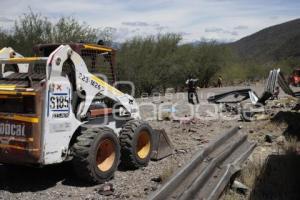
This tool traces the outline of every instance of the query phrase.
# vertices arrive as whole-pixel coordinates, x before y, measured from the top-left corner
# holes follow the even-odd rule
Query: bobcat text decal
[[[20,124],[4,123],[0,122],[0,136],[24,136],[25,138],[25,126],[24,124]]]

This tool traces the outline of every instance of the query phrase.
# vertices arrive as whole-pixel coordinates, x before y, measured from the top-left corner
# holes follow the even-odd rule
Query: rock
[[[175,89],[173,88],[167,88],[165,92],[166,93],[175,93]]]
[[[122,196],[119,194],[115,194],[114,197],[114,199],[118,199]]]
[[[176,149],[176,151],[175,149],[176,153],[180,153],[185,154],[187,151],[183,149]]]
[[[280,136],[276,138],[276,143],[279,145],[284,145],[284,144],[286,140],[284,136]]]
[[[161,176],[159,176],[157,177],[151,178],[151,181],[159,183],[163,181],[162,180]]]
[[[180,122],[180,124],[190,124],[191,122],[191,120],[189,119],[183,118],[185,119],[181,119]]]
[[[273,135],[269,134],[266,134],[265,137],[265,142],[270,143],[274,142],[273,141]]]
[[[188,132],[197,132],[197,129],[193,128],[189,128]]]
[[[113,194],[114,193],[114,189],[112,184],[111,183],[107,183],[102,185],[97,189],[98,194],[106,196],[109,196]]]
[[[134,195],[133,193],[133,197],[137,198],[141,196],[139,193],[135,193]]]
[[[204,144],[209,143],[209,140],[204,140],[200,141],[200,144]]]
[[[198,137],[200,138],[193,138],[194,140],[199,141],[203,141],[205,139]]]
[[[235,180],[232,185],[231,188],[236,191],[240,193],[245,195],[249,189],[247,186],[240,182]]]
[[[151,189],[151,191],[153,191],[157,190],[157,186],[152,186]]]
[[[258,120],[266,120],[270,118],[270,116],[266,114],[257,114],[256,116],[255,114],[255,119]]]
[[[272,143],[266,142],[265,141],[264,146],[268,147],[272,146]]]
[[[162,120],[167,121],[171,121],[171,114],[167,112],[163,112],[161,115]]]

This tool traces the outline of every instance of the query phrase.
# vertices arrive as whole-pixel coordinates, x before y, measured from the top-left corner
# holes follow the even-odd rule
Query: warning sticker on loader
[[[52,118],[68,118],[70,113],[70,106],[71,102],[70,95],[70,89],[66,87],[65,88],[61,85],[58,84],[54,85],[49,91],[49,100],[48,98],[49,106],[49,111],[48,116],[50,116]]]

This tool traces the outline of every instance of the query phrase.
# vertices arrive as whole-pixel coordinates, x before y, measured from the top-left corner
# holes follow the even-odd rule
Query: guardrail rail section
[[[208,144],[208,146],[198,152],[188,164],[181,168],[160,188],[155,192],[150,195],[150,199],[156,200],[177,199],[183,200],[200,199],[205,199],[209,200],[218,199],[221,194],[233,175],[241,169],[241,165],[248,157],[256,146],[256,143],[247,141],[247,134],[243,133],[239,127],[235,127],[214,141]]]

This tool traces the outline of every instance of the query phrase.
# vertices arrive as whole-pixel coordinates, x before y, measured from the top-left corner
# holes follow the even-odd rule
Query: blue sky
[[[184,41],[189,42],[205,39],[212,39],[222,41],[234,41],[260,30],[266,27],[280,23],[300,17],[300,1],[296,0],[267,0],[263,1],[257,0],[248,1],[244,0],[152,0],[148,1],[136,0],[50,0],[46,1],[42,0],[0,0],[0,24],[1,28],[8,29],[13,25],[13,20],[29,10],[29,6],[35,12],[39,12],[48,17],[51,21],[55,21],[62,16],[71,16],[96,28],[111,27],[115,30],[114,39],[121,42],[136,35],[143,36],[153,34],[169,32],[174,32],[182,34]]]

